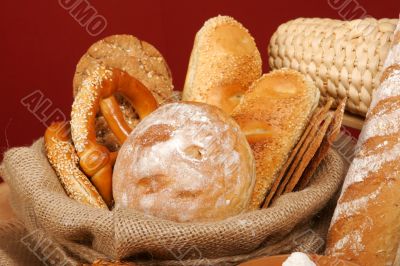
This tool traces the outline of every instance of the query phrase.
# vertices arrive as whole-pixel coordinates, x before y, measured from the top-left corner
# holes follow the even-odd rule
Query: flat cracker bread
[[[301,190],[305,188],[309,183],[313,175],[320,164],[327,154],[333,143],[337,138],[339,134],[343,119],[347,98],[345,98],[339,103],[335,112],[333,120],[322,143],[313,159],[311,161],[304,172],[300,182],[297,186],[296,190]]]
[[[310,132],[314,127],[315,124],[321,124],[323,120],[333,103],[333,100],[330,100],[322,107],[317,108],[312,116],[308,125],[300,139],[292,151],[287,161],[281,170],[279,175],[275,181],[268,194],[263,204],[262,208],[266,208],[270,205],[271,201],[275,194],[278,188],[284,178],[286,173],[287,173],[293,162],[297,157],[299,151],[307,139],[307,137]]]
[[[329,113],[325,120],[323,124],[319,129],[317,133],[314,137],[310,136],[312,140],[307,150],[302,157],[300,164],[299,164],[291,177],[289,182],[285,188],[284,193],[292,192],[302,176],[305,169],[308,165],[316,153],[321,144],[330,125],[333,119],[333,113]]]

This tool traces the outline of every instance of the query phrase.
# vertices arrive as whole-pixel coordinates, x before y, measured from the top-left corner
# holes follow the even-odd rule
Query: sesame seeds
[[[78,157],[71,142],[69,141],[62,141],[54,137],[53,137],[46,141],[46,148],[47,156],[66,192],[69,197],[80,202],[103,208],[107,208],[107,207],[103,200],[89,180],[79,169],[77,165],[79,161]]]
[[[77,67],[74,83],[75,95],[76,95],[83,82],[92,71],[90,70],[100,65],[121,69],[142,82],[152,93],[160,105],[166,99],[170,98],[173,90],[172,77],[167,63],[159,51],[151,45],[138,39],[131,35],[113,35],[97,42],[90,47],[88,51],[81,59]]]
[[[232,103],[225,101],[222,95],[228,92],[230,88],[235,87],[247,89],[253,81],[261,77],[262,67],[261,57],[255,43],[254,39],[243,25],[238,22],[231,17],[225,16],[220,16],[209,19],[199,31],[196,36],[195,42],[191,56],[187,75],[184,87],[183,100],[205,102],[227,109],[225,111],[230,112]],[[224,107],[220,105],[228,105]]]
[[[244,31],[248,33],[248,31],[241,23],[237,21],[232,17],[228,16],[219,15],[215,17],[208,20],[204,23],[204,25],[200,31],[206,31],[209,29],[214,29],[219,26],[224,25],[232,25],[239,28]]]
[[[88,143],[89,132],[88,131],[88,123],[92,117],[96,115],[95,110],[97,109],[95,105],[99,100],[99,95],[98,91],[104,80],[111,78],[112,72],[104,67],[100,65],[92,71],[88,78],[83,81],[81,88],[75,99],[72,107],[71,118],[71,128],[72,138],[74,142],[75,147],[78,153],[83,152],[85,148]]]

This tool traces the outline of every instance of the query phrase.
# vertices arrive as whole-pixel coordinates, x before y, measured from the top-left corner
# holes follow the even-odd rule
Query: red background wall
[[[267,45],[270,37],[280,24],[297,17],[319,17],[342,18],[338,11],[331,7],[329,3],[339,5],[348,0],[269,1],[261,0],[245,1],[225,0],[179,1],[144,0],[140,1],[127,0],[109,1],[88,0],[107,21],[107,27],[99,36],[93,37],[64,9],[60,5],[58,0],[25,1],[17,0],[2,0],[0,21],[1,43],[1,69],[0,73],[1,85],[0,147],[1,151],[13,146],[26,145],[43,135],[45,127],[28,109],[21,104],[21,99],[36,90],[40,90],[52,104],[47,113],[59,108],[66,114],[69,114],[72,101],[72,80],[76,64],[81,56],[93,42],[108,35],[121,33],[132,34],[156,46],[166,58],[172,70],[177,90],[182,87],[194,36],[205,20],[219,14],[231,15],[244,24],[255,37],[263,58],[265,71],[267,71]],[[395,0],[382,0],[378,1],[366,0],[349,0],[353,5],[358,2],[369,15],[379,18],[386,17],[398,17],[399,10]]]

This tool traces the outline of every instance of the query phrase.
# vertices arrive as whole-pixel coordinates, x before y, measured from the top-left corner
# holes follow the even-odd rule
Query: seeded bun
[[[260,77],[262,72],[262,62],[261,57],[254,40],[246,28],[241,24],[232,18],[227,16],[219,16],[208,20],[196,35],[193,49],[191,55],[183,93],[183,101],[190,101],[202,102],[218,106],[227,113],[230,114],[252,82]]]

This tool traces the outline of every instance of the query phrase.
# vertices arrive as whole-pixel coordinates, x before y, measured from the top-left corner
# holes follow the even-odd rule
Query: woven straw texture
[[[0,172],[11,188],[11,204],[21,224],[17,223],[12,225],[0,226],[0,265],[14,265],[27,260],[33,265],[51,261],[58,265],[73,265],[78,262],[91,262],[98,258],[135,260],[143,264],[166,265],[230,265],[260,255],[285,253],[295,250],[303,250],[309,252],[317,252],[322,248],[321,243],[328,227],[330,217],[312,220],[321,211],[334,196],[341,185],[346,167],[341,157],[333,149],[319,168],[311,185],[305,190],[284,195],[270,208],[246,213],[217,223],[180,224],[151,217],[130,210],[119,210],[107,211],[80,204],[67,197],[54,172],[46,159],[42,139],[34,143],[31,147],[15,148],[6,152]],[[24,246],[29,252],[22,250]]]
[[[321,92],[322,99],[326,101],[326,97],[332,97],[337,103],[344,97],[348,96],[347,110],[352,113],[365,116],[371,101],[372,91],[379,86],[379,82],[386,56],[393,41],[393,35],[398,19],[384,19],[378,20],[371,18],[347,21],[313,18],[300,18],[281,25],[273,35],[269,45],[269,63],[271,69],[278,69],[284,67],[295,69],[305,74],[309,79],[313,80]]]

